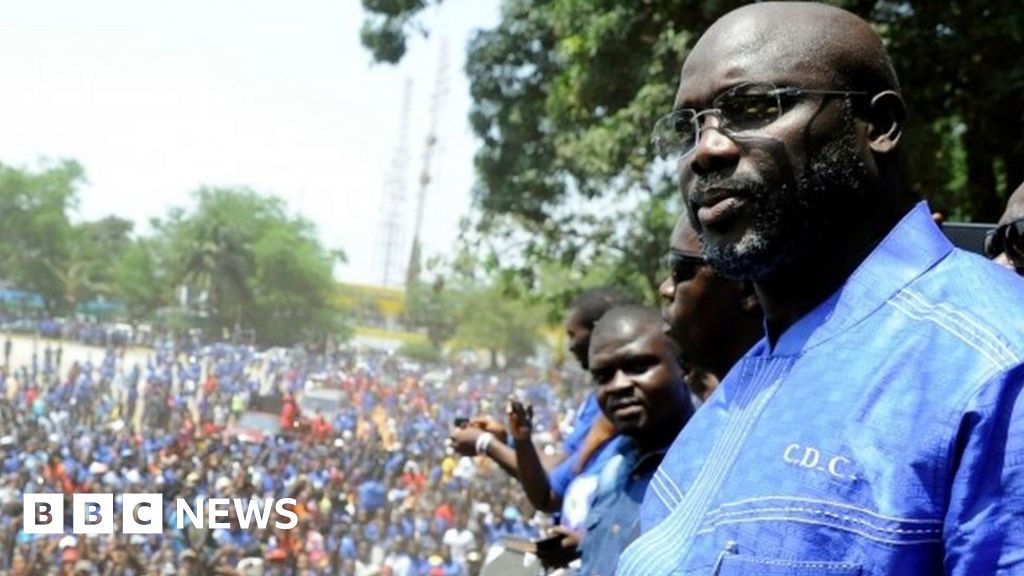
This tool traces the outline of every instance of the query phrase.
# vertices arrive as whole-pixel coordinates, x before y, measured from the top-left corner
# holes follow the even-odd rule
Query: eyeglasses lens
[[[719,110],[723,128],[734,133],[762,128],[778,119],[781,112],[781,106],[775,85],[746,85],[717,97],[713,105]]]
[[[732,137],[745,131],[761,129],[781,117],[782,109],[780,91],[775,85],[766,83],[740,85],[717,96],[712,103],[712,107],[699,112],[693,109],[680,109],[660,119],[656,124],[651,136],[651,140],[657,153],[664,158],[668,158],[687,155],[695,148],[698,136],[698,126],[703,120],[699,117],[707,115],[715,115],[719,121],[718,129]]]

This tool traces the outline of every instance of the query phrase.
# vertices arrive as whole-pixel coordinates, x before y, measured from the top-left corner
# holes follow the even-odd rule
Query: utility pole
[[[437,145],[437,130],[439,117],[448,89],[448,67],[447,38],[441,38],[440,42],[439,57],[434,89],[430,102],[429,119],[429,126],[422,158],[422,166],[418,184],[417,203],[412,248],[406,274],[406,286],[410,287],[419,281],[420,274],[422,270],[422,254],[421,235],[426,201],[432,170],[431,162]]]

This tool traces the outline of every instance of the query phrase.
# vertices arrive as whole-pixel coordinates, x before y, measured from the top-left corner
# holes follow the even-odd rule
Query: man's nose
[[[608,391],[612,394],[626,390],[632,387],[633,383],[631,377],[622,370],[617,370],[609,385]]]
[[[694,148],[690,161],[693,171],[698,174],[704,174],[716,172],[726,166],[730,166],[738,160],[740,151],[739,147],[733,139],[724,131],[720,119],[714,115],[709,115],[702,118]]]
[[[670,303],[674,300],[675,292],[675,284],[671,275],[666,277],[660,285],[658,291],[660,297],[668,303]]]

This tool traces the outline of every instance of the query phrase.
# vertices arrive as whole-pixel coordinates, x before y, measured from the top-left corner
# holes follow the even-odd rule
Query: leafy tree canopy
[[[72,224],[67,214],[77,206],[77,188],[84,180],[84,171],[75,161],[43,161],[36,170],[0,164],[0,260],[5,284],[41,295],[49,314],[70,314],[96,305],[91,303],[99,298],[124,304],[133,319],[153,319],[174,309],[179,303],[180,289],[187,288],[188,308],[177,317],[202,317],[215,339],[241,328],[262,344],[287,344],[328,334],[343,335],[346,330],[329,301],[335,289],[332,271],[334,263],[344,260],[344,253],[321,246],[311,221],[289,214],[283,201],[242,188],[202,188],[196,192],[194,209],[172,208],[164,219],[154,220],[150,236],[133,237],[133,222],[115,216]]]
[[[191,213],[179,208],[171,210],[166,220],[154,223],[167,249],[167,263],[171,280],[189,288],[190,301],[208,321],[213,334],[229,333],[236,328],[253,329],[259,342],[266,344],[289,343],[337,328],[337,315],[328,303],[334,287],[331,268],[340,253],[328,251],[318,241],[312,223],[303,218],[290,216],[283,201],[274,197],[262,196],[246,188],[202,188],[195,193],[196,207]]]
[[[19,287],[40,294],[51,313],[66,307],[70,277],[72,236],[74,231],[67,212],[77,205],[77,188],[84,180],[84,171],[77,162],[64,160],[56,162],[44,161],[37,171],[0,164],[0,261],[3,265],[4,279]]]

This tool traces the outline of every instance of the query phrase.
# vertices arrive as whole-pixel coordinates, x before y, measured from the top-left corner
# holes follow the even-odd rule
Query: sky
[[[467,121],[470,99],[464,68],[466,43],[474,30],[493,27],[499,19],[498,0],[449,0],[423,13],[430,37],[414,39],[401,65],[374,64],[358,38],[364,15],[359,0],[175,0],[35,0],[8,5],[0,24],[0,163],[36,168],[42,159],[73,158],[87,171],[73,220],[92,220],[113,214],[133,220],[139,233],[146,234],[150,218],[164,216],[172,206],[192,207],[191,193],[202,186],[243,186],[284,199],[291,212],[313,221],[325,246],[344,249],[350,261],[334,271],[339,280],[380,285],[383,279],[380,225],[386,180],[401,141],[405,143],[403,223],[397,252],[404,265],[411,244],[418,183],[442,49],[447,44],[447,89],[437,112],[437,139],[424,214],[423,244],[427,255],[447,254],[454,242],[459,218],[469,211],[476,143]],[[411,81],[408,122],[402,139],[403,94],[407,79]]]

